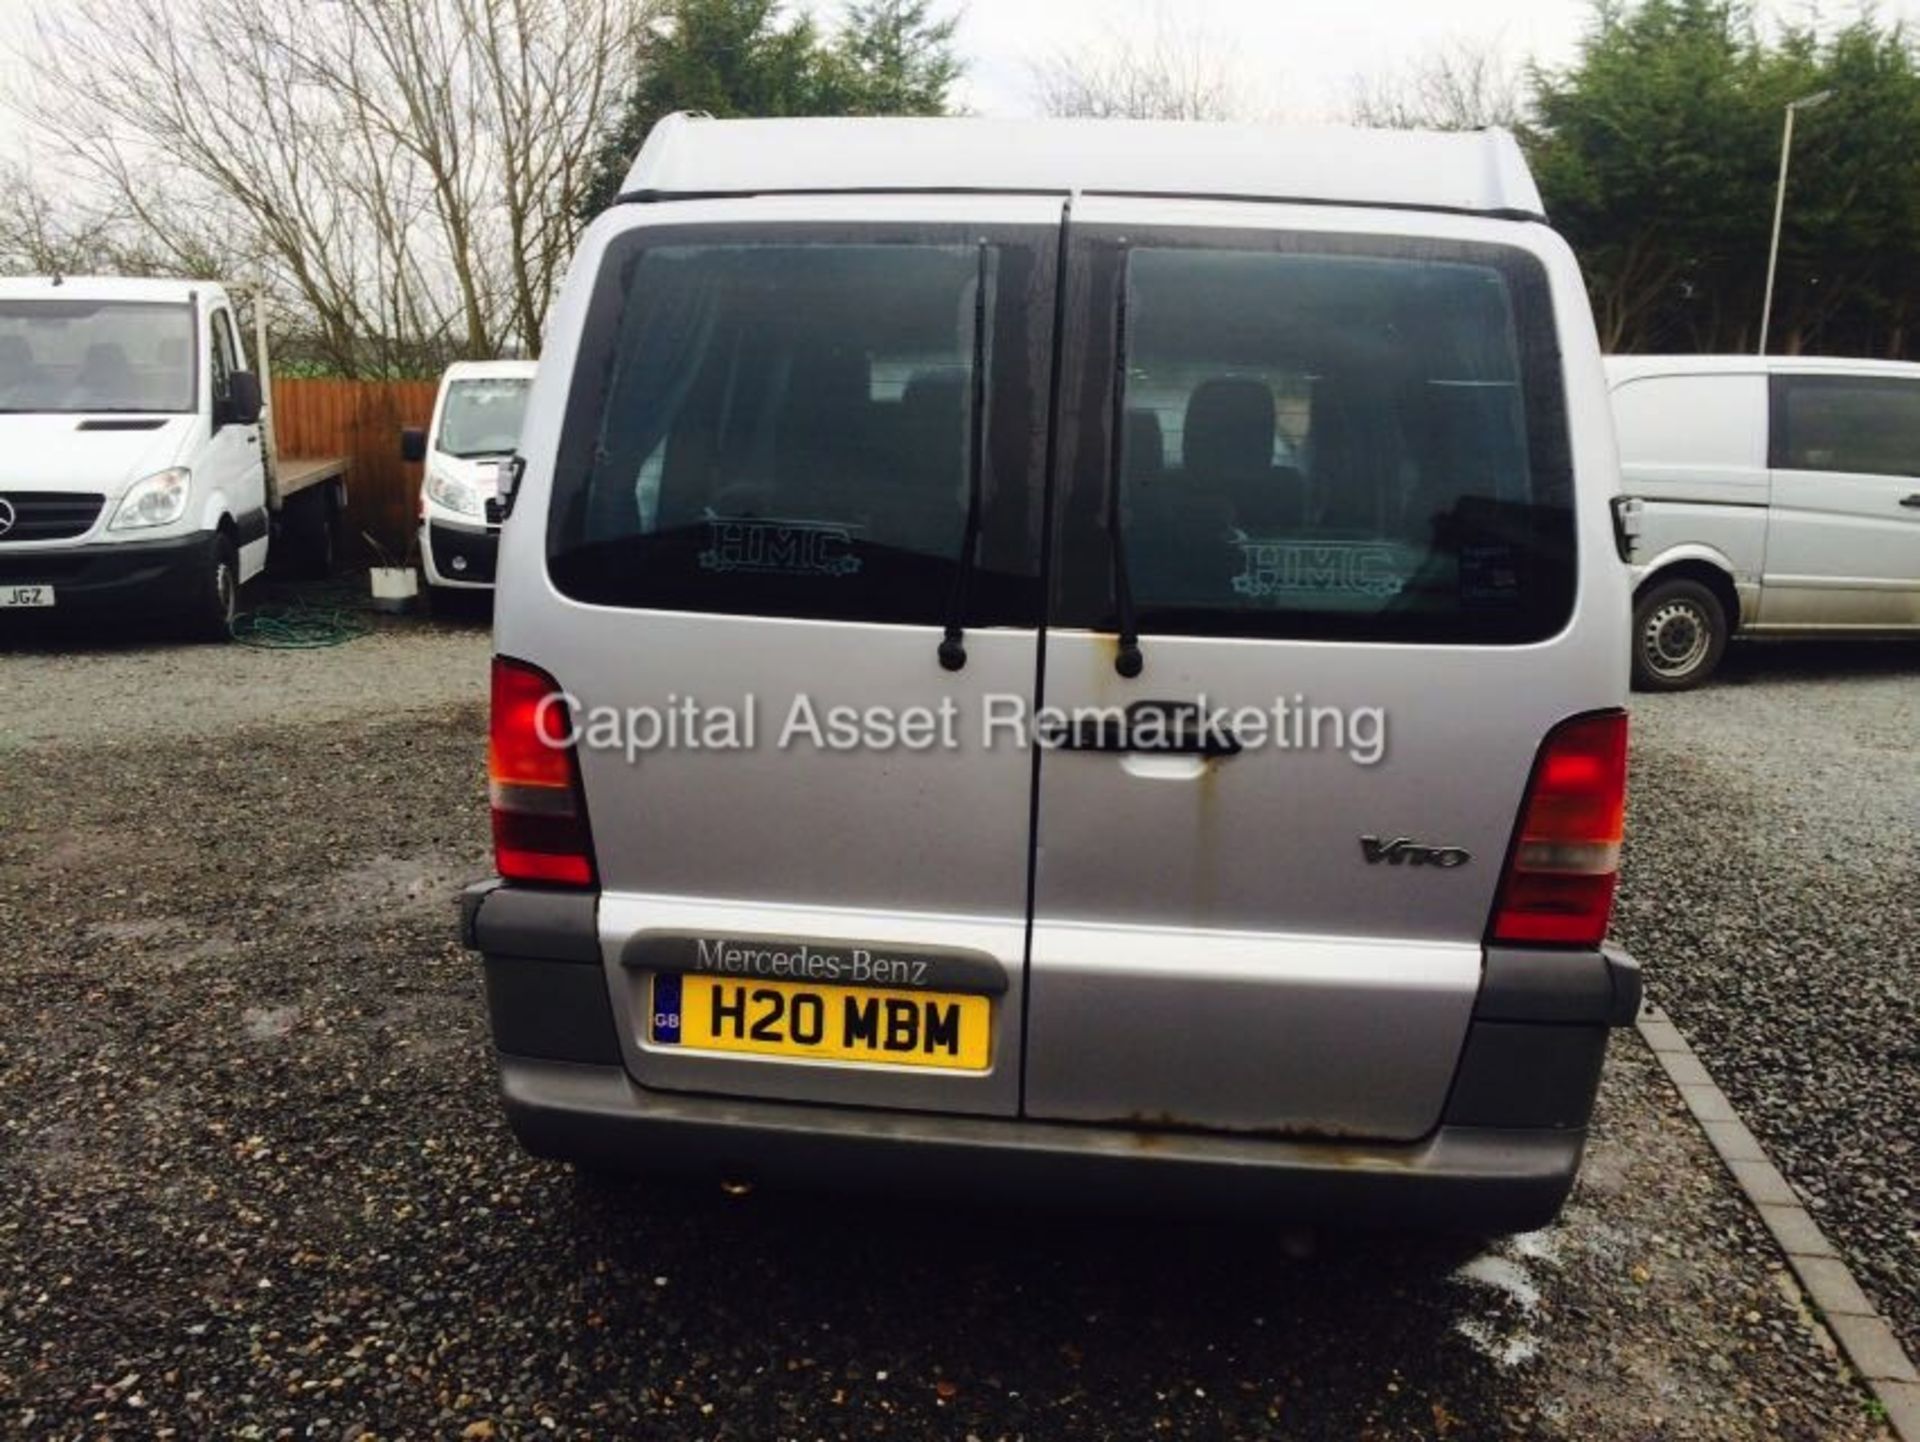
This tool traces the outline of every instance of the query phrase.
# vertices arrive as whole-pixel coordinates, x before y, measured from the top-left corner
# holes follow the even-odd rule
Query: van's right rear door
[[[1574,473],[1612,474],[1599,367],[1576,274],[1560,242],[1538,225],[1234,203],[1110,200],[1076,204],[1069,247],[1069,329],[1042,716],[1061,746],[1040,756],[1024,1109],[1043,1118],[1386,1139],[1417,1139],[1438,1122],[1466,1034],[1502,861],[1540,741],[1564,717],[1618,705],[1624,693],[1625,584],[1600,531],[1604,494],[1576,506]],[[1139,628],[1140,674],[1122,665],[1129,608]]]

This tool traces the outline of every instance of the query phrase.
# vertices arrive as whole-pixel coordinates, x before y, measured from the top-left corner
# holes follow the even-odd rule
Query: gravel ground
[[[1915,1355],[1920,1355],[1920,646],[1755,646],[1735,647],[1722,678],[1699,692],[1637,698],[1627,863],[1617,932],[1647,965],[1650,993],[1668,1011]]]
[[[204,736],[211,728],[337,723],[361,716],[372,698],[382,716],[440,708],[485,692],[484,659],[474,660],[476,624],[410,618],[379,622],[375,632],[352,642],[345,668],[336,649],[294,651],[232,646],[158,645],[135,633],[116,645],[70,649],[57,633],[0,631],[0,658],[12,653],[16,668],[31,660],[31,684],[8,689],[0,709],[0,753],[14,745]],[[280,605],[301,596],[297,587],[248,587],[243,605]],[[102,662],[110,662],[111,684],[102,685]],[[320,594],[328,603],[340,598],[332,588]]]
[[[488,865],[480,758],[485,635],[389,624],[379,637],[327,652],[261,658],[205,649],[0,654],[0,1039],[0,1433],[28,1436],[853,1438],[1866,1438],[1883,1436],[1864,1397],[1811,1328],[1769,1242],[1634,1037],[1617,1043],[1583,1180],[1559,1225],[1483,1252],[1447,1240],[1328,1235],[1309,1251],[1268,1230],[906,1207],[876,1197],[852,1207],[781,1195],[590,1188],[516,1150],[497,1111],[476,968],[453,938],[453,894]],[[296,677],[307,721],[255,721]],[[132,731],[75,719],[93,711],[139,719]],[[425,703],[421,674],[439,675],[450,699]]]

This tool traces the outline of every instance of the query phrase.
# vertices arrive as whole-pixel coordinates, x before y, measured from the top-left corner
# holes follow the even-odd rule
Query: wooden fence
[[[430,419],[438,382],[431,380],[383,381],[295,378],[274,380],[272,418],[278,450],[282,456],[345,456],[351,458],[348,516],[340,554],[342,565],[366,564],[374,559],[360,533],[365,530],[396,555],[406,554],[417,524],[417,494],[422,467],[401,461],[400,432],[406,426],[426,427]]]

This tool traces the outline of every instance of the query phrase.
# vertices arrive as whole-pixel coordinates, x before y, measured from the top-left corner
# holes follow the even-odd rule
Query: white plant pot
[[[376,566],[370,569],[371,592],[375,609],[385,612],[407,612],[413,608],[419,592],[419,575],[412,567]]]

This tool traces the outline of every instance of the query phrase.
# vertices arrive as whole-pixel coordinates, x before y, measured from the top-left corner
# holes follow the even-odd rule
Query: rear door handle
[[[1237,735],[1216,718],[1205,717],[1195,702],[1144,700],[1131,703],[1122,715],[1083,715],[1063,718],[1039,734],[1040,743],[1053,749],[1164,756],[1192,756],[1209,757],[1238,755],[1245,747]]]
[[[1900,501],[1900,505],[1907,508],[1920,509],[1920,493],[1916,493],[1905,497]]]

